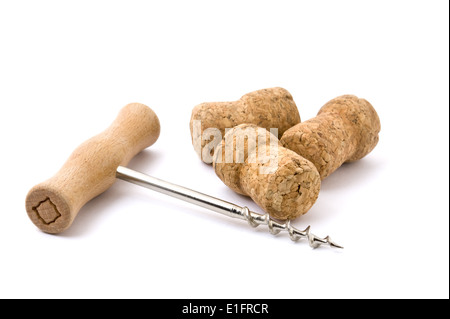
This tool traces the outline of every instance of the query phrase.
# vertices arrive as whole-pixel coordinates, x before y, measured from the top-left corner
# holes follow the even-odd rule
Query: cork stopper
[[[299,154],[314,163],[323,180],[341,166],[344,162],[355,161],[362,158],[372,151],[377,144],[379,139],[380,125],[380,120],[373,106],[367,101],[352,95],[343,95],[332,100],[327,103],[321,108],[316,117],[294,126],[285,132],[280,140],[283,146]]]
[[[225,130],[241,124],[253,124],[266,129],[274,128],[278,129],[277,138],[280,138],[285,131],[296,124],[300,122],[300,116],[296,105],[290,93],[286,90],[279,87],[275,87],[256,91],[246,94],[236,101],[230,102],[211,102],[199,104],[193,108],[190,123],[190,129],[193,145],[200,158],[206,163],[211,164],[215,147],[220,143],[225,134]]]
[[[309,161],[294,152],[284,148],[275,136],[264,129],[250,124],[242,124],[228,131],[216,150],[214,157],[213,166],[218,177],[228,186],[236,192],[250,197],[265,211],[272,217],[280,220],[293,219],[306,213],[317,200],[320,188],[320,177],[314,165]],[[257,143],[251,140],[257,135]],[[245,143],[240,143],[243,139]]]

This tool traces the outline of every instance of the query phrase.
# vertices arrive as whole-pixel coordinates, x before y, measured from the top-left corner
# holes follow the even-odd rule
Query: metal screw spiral
[[[292,226],[290,221],[284,222],[277,221],[271,218],[268,213],[258,213],[250,211],[247,207],[242,207],[234,204],[190,189],[161,180],[132,170],[125,167],[119,166],[116,173],[117,178],[130,182],[179,199],[208,209],[215,212],[234,218],[245,220],[253,227],[261,225],[267,225],[271,234],[275,235],[283,231],[287,231],[290,237],[293,241],[297,241],[302,238],[308,239],[309,244],[312,248],[316,248],[323,244],[342,249],[343,247],[333,242],[329,236],[322,238],[318,237],[311,233],[309,226],[302,231]]]
[[[323,244],[326,244],[332,247],[337,248],[343,249],[343,247],[333,242],[329,236],[322,238],[318,237],[310,232],[310,225],[304,230],[302,231],[298,229],[291,225],[291,221],[289,220],[286,222],[280,222],[272,219],[268,213],[262,214],[252,212],[246,207],[242,207],[242,213],[247,221],[252,227],[256,227],[260,225],[267,225],[271,234],[276,235],[282,231],[287,231],[292,241],[297,241],[305,237],[308,241],[310,246],[314,249],[318,247]]]

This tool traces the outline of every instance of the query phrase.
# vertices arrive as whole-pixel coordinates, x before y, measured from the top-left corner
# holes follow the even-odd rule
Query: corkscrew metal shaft
[[[262,214],[250,211],[247,207],[242,207],[214,197],[174,184],[140,173],[125,167],[119,166],[117,170],[116,177],[120,179],[179,199],[197,205],[233,218],[237,218],[242,220],[246,220],[252,227],[256,227],[260,225],[267,225],[271,234],[275,235],[282,231],[287,231],[291,239],[294,241],[304,238],[308,239],[309,244],[313,249],[323,244],[327,244],[332,247],[339,248],[344,248],[332,241],[329,237],[321,238],[316,236],[310,232],[309,225],[305,230],[301,231],[292,226],[290,221],[284,222],[280,222],[273,219],[266,213]]]

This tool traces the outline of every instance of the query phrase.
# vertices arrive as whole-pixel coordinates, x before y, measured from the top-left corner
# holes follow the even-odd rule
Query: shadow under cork
[[[321,184],[321,193],[325,193],[350,188],[359,187],[371,181],[380,171],[384,169],[385,163],[381,163],[377,160],[373,160],[369,158],[364,158],[354,162],[345,163],[325,179]]]
[[[57,236],[68,237],[76,237],[95,230],[95,229],[100,227],[100,224],[107,214],[110,213],[114,206],[118,205],[122,200],[128,196],[129,192],[133,191],[127,183],[115,183],[110,188],[84,205],[79,212],[72,225],[65,231]],[[136,170],[145,172],[145,167],[149,167],[149,163],[156,162],[161,155],[149,149],[141,152],[132,159],[127,167],[132,167]]]
[[[373,190],[372,183],[378,183],[375,179],[379,176],[382,171],[385,170],[388,163],[378,157],[374,158],[364,158],[355,162],[345,163],[324,180],[322,181],[318,199],[316,202],[306,214],[296,219],[294,225],[311,225],[332,223],[335,218],[339,218],[343,212],[341,206],[342,202],[347,202],[355,199],[354,190],[364,190],[365,188]]]

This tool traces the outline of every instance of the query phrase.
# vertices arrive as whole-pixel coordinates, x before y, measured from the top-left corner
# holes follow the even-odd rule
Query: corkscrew
[[[329,236],[322,238],[318,237],[310,232],[310,225],[303,232],[291,225],[291,221],[281,222],[270,217],[268,213],[258,213],[251,211],[246,207],[242,207],[234,204],[202,193],[174,184],[159,179],[130,169],[125,167],[119,166],[116,175],[117,178],[164,194],[196,205],[227,216],[247,221],[251,227],[255,227],[266,224],[271,234],[276,235],[282,231],[287,231],[292,241],[297,241],[303,238],[307,239],[309,244],[312,248],[316,248],[323,244],[336,248],[344,248],[331,240]]]
[[[72,154],[60,170],[51,178],[33,187],[29,192],[26,199],[26,210],[32,222],[44,232],[56,234],[64,231],[69,228],[80,210],[88,201],[99,195],[113,185],[116,179],[121,179],[197,205],[228,216],[245,220],[253,227],[264,224],[268,226],[270,233],[275,234],[286,230],[292,240],[307,238],[311,246],[315,248],[322,244],[327,244],[333,247],[343,248],[332,242],[329,237],[319,238],[310,233],[309,227],[303,231],[294,228],[289,221],[284,223],[274,220],[267,214],[260,214],[243,207],[140,173],[124,167],[137,153],[154,143],[158,138],[160,131],[160,123],[155,113],[145,105],[138,103],[131,103],[123,108],[116,119],[109,128],[81,144]]]

